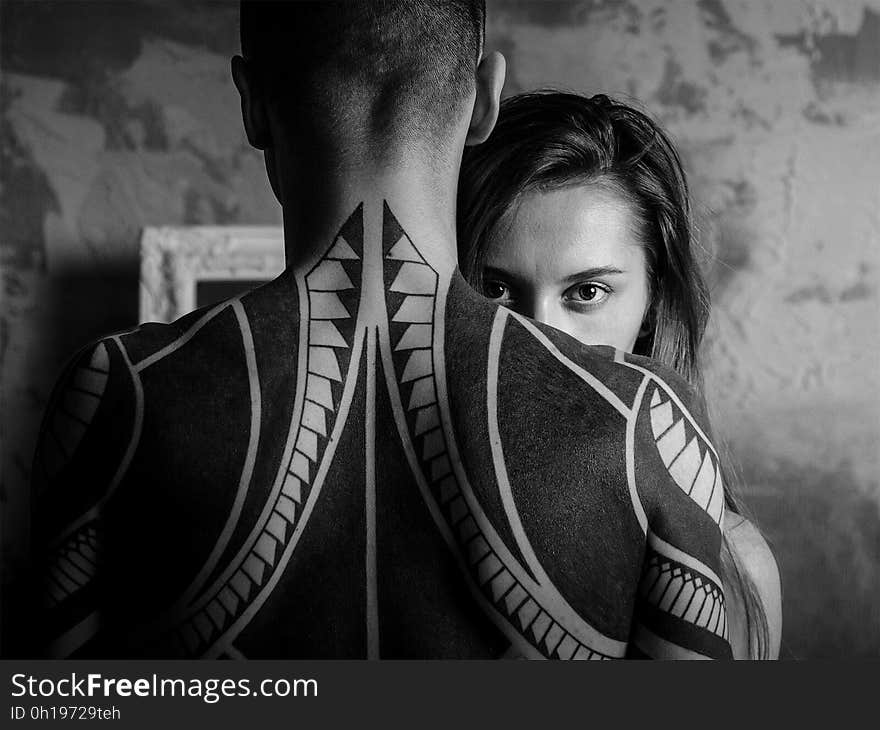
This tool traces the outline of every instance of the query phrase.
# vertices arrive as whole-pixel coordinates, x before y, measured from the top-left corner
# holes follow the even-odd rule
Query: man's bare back
[[[604,348],[588,348],[478,297],[457,273],[435,269],[386,201],[365,200],[306,265],[255,291],[166,325],[149,325],[103,340],[79,357],[57,387],[36,460],[42,475],[40,541],[51,545],[41,624],[54,655],[288,658],[491,658],[509,655],[587,660],[628,656],[729,657],[719,558],[722,487],[703,415],[683,382],[651,363]]]

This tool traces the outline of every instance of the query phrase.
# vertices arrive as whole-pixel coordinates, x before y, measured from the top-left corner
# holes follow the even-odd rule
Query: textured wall
[[[880,486],[877,481],[880,428],[878,273],[880,245],[880,1],[693,0],[490,2],[489,45],[503,50],[510,60],[509,92],[547,85],[635,97],[667,125],[683,151],[694,188],[703,240],[717,255],[712,267],[715,308],[707,350],[708,380],[717,426],[741,464],[747,499],[775,550],[784,576],[784,652],[791,657],[880,655]],[[137,240],[143,225],[198,223],[277,223],[280,219],[256,154],[247,147],[236,113],[238,100],[228,76],[228,56],[236,50],[235,6],[204,2],[169,4],[155,0],[110,4],[7,2],[2,7],[0,250],[3,266],[0,348],[3,394],[2,541],[8,567],[17,563],[27,502],[25,486],[34,434],[56,370],[78,344],[100,332],[133,324],[137,313]]]

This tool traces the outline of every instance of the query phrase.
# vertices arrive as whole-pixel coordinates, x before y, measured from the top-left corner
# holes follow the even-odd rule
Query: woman
[[[662,130],[643,113],[601,95],[589,98],[553,91],[524,94],[503,101],[498,123],[488,141],[465,152],[459,187],[459,257],[464,275],[478,290],[512,309],[569,333],[584,343],[608,345],[652,357],[673,368],[702,391],[702,378],[697,354],[709,313],[709,295],[694,254],[687,185],[679,156]],[[777,658],[781,631],[781,605],[778,569],[765,540],[746,518],[730,489],[730,474],[728,470],[723,555],[732,649],[736,658]]]

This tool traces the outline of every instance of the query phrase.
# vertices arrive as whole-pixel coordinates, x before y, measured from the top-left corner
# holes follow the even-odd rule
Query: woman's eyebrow
[[[511,284],[521,285],[527,282],[527,278],[520,277],[516,274],[494,266],[485,266],[483,270],[483,278],[486,279],[496,278]]]
[[[609,275],[622,274],[627,272],[616,267],[607,266],[595,267],[571,274],[562,279],[562,283],[571,283],[580,280]]]

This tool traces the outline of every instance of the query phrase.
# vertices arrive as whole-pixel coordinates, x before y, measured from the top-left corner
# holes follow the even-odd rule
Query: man
[[[484,8],[477,0],[389,0],[380,2],[242,4],[242,55],[231,63],[249,142],[264,151],[269,180],[284,210],[287,269],[280,278],[251,293],[189,315],[170,325],[149,325],[103,340],[79,356],[56,388],[37,455],[42,540],[51,545],[42,628],[53,656],[476,658],[728,657],[729,649],[719,566],[722,485],[703,415],[680,380],[647,361],[580,344],[484,300],[468,288],[456,270],[454,200],[462,146],[486,140],[495,122],[505,70],[501,55],[482,55]]]

